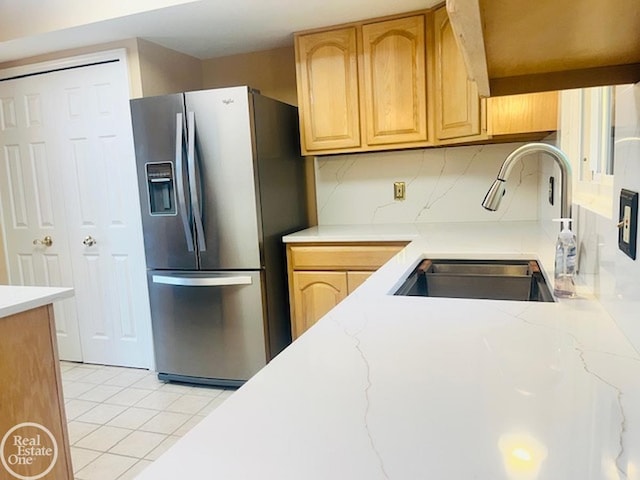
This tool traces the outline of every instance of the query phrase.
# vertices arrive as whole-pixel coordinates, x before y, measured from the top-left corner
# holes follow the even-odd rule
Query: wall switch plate
[[[405,182],[394,182],[394,200],[405,200],[406,188]]]
[[[638,193],[623,189],[620,194],[619,225],[618,245],[621,251],[634,260],[636,259],[637,233],[638,209]]]

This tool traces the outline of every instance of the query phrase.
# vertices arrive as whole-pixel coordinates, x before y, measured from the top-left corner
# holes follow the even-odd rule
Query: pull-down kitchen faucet
[[[505,160],[502,165],[496,179],[485,196],[482,205],[485,209],[492,211],[497,211],[505,191],[505,184],[515,163],[527,154],[532,153],[540,152],[549,154],[560,168],[561,174],[561,218],[570,218],[571,214],[571,167],[566,154],[556,147],[545,143],[530,143],[522,146],[513,151]]]

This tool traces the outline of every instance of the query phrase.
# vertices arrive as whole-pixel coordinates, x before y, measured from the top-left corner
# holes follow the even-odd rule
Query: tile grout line
[[[129,472],[139,473],[135,468],[140,464],[150,464],[167,449],[227,399],[234,389],[168,383],[158,380],[153,372],[134,368],[78,364],[62,361],[61,366],[63,377],[63,391],[75,389],[71,396],[65,396],[65,405],[75,400],[72,406],[81,412],[67,422],[89,425],[89,430],[76,438],[71,445],[76,452],[85,451],[98,455],[82,466],[75,475],[82,474],[76,479],[93,477],[91,465],[104,467],[107,459],[122,458],[135,462],[119,474],[111,476],[108,480],[131,478]],[[137,432],[163,437],[140,457],[112,451]],[[102,426],[129,432],[112,444],[106,449],[90,448],[77,444],[91,435],[99,437]],[[111,424],[128,411],[132,418],[123,417],[123,423],[134,419],[137,410],[152,412],[151,416],[135,427]],[[147,393],[130,393],[131,390],[143,391]],[[157,425],[151,424],[144,427],[157,418]],[[77,388],[73,384],[84,384]],[[162,447],[156,455],[152,453]],[[114,397],[119,402],[114,404]],[[82,409],[92,404],[87,410]],[[120,409],[119,413],[111,414]]]

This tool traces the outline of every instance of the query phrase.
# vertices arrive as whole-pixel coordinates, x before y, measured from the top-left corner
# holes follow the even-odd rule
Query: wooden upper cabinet
[[[507,135],[518,135],[536,132],[549,132],[557,130],[558,114],[558,91],[516,95],[500,97],[492,97],[487,100],[488,118],[488,126],[489,132],[492,136]]]
[[[356,27],[342,29],[296,36],[296,59],[298,95],[301,113],[300,118],[300,126],[303,151],[308,151],[360,147],[360,137]]]
[[[425,63],[425,19],[424,14],[410,17],[362,25],[362,70],[361,83],[363,110],[362,123],[365,127],[367,145],[375,145],[427,141],[427,109]]]
[[[436,9],[356,22],[346,26],[297,34],[295,39],[298,97],[302,153],[312,155],[359,152],[475,143],[538,140],[557,129],[557,92],[481,99],[475,82],[469,80],[464,60],[445,7]]]
[[[481,104],[476,84],[468,78],[465,63],[458,46],[445,8],[441,8],[434,13],[434,50],[435,72],[435,130],[436,136],[439,140],[479,135],[481,131]]]

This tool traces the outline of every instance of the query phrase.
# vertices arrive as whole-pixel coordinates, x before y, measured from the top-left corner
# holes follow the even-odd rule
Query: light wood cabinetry
[[[59,367],[52,304],[9,316],[0,319],[0,371],[3,386],[0,390],[0,433],[9,435],[2,454],[7,458],[14,473],[6,477],[0,473],[0,478],[38,478],[46,471],[46,478],[69,480],[73,479],[61,378]],[[30,454],[16,446],[14,435],[22,438],[23,444],[39,448],[39,454]],[[5,472],[4,468],[0,465],[0,472]]]
[[[476,84],[468,77],[465,64],[445,8],[440,8],[434,12],[434,92],[436,141],[449,144],[461,142],[519,140],[539,139],[557,129],[558,92],[549,92],[508,96],[480,99]]]
[[[373,243],[307,244],[287,244],[287,253],[292,330],[292,339],[296,338],[309,328],[359,286],[375,271],[404,247],[407,242],[377,242]]]
[[[303,150],[339,149],[360,146],[360,122],[356,36],[356,27],[342,29],[304,35],[296,37],[297,82],[300,110],[306,113],[300,117],[300,122]]]
[[[426,17],[423,12],[412,16],[368,22],[362,22],[341,28],[324,31],[297,34],[295,38],[297,82],[301,132],[302,154],[323,154],[377,150],[428,145],[426,69]]]
[[[475,82],[469,80],[464,60],[446,10],[442,8],[411,14],[359,22],[329,30],[297,33],[295,39],[302,154],[315,155],[476,143],[540,139],[557,129],[557,92],[486,99],[481,99]]]
[[[472,136],[481,134],[481,103],[478,93],[476,84],[468,78],[463,57],[459,49],[445,8],[441,8],[434,13],[434,27],[435,99],[435,125],[436,137],[440,140]]]
[[[534,132],[545,132],[557,130],[558,114],[558,91],[516,95],[487,98],[488,126],[489,133],[494,136],[527,134]]]
[[[477,82],[481,94],[485,97],[639,82],[640,80],[640,19],[637,0],[618,0],[611,2],[596,0],[532,2],[528,0],[497,1],[493,0],[447,0],[454,28],[464,50],[470,76]]]
[[[362,69],[361,84],[363,112],[362,123],[365,127],[367,145],[391,144],[427,141],[427,109],[425,67],[425,19],[424,14],[410,17],[362,25]]]
[[[295,310],[295,317],[292,322],[292,338],[296,338],[310,327],[319,319],[346,297],[348,293],[347,274],[344,272],[302,271],[292,273],[293,312]]]

